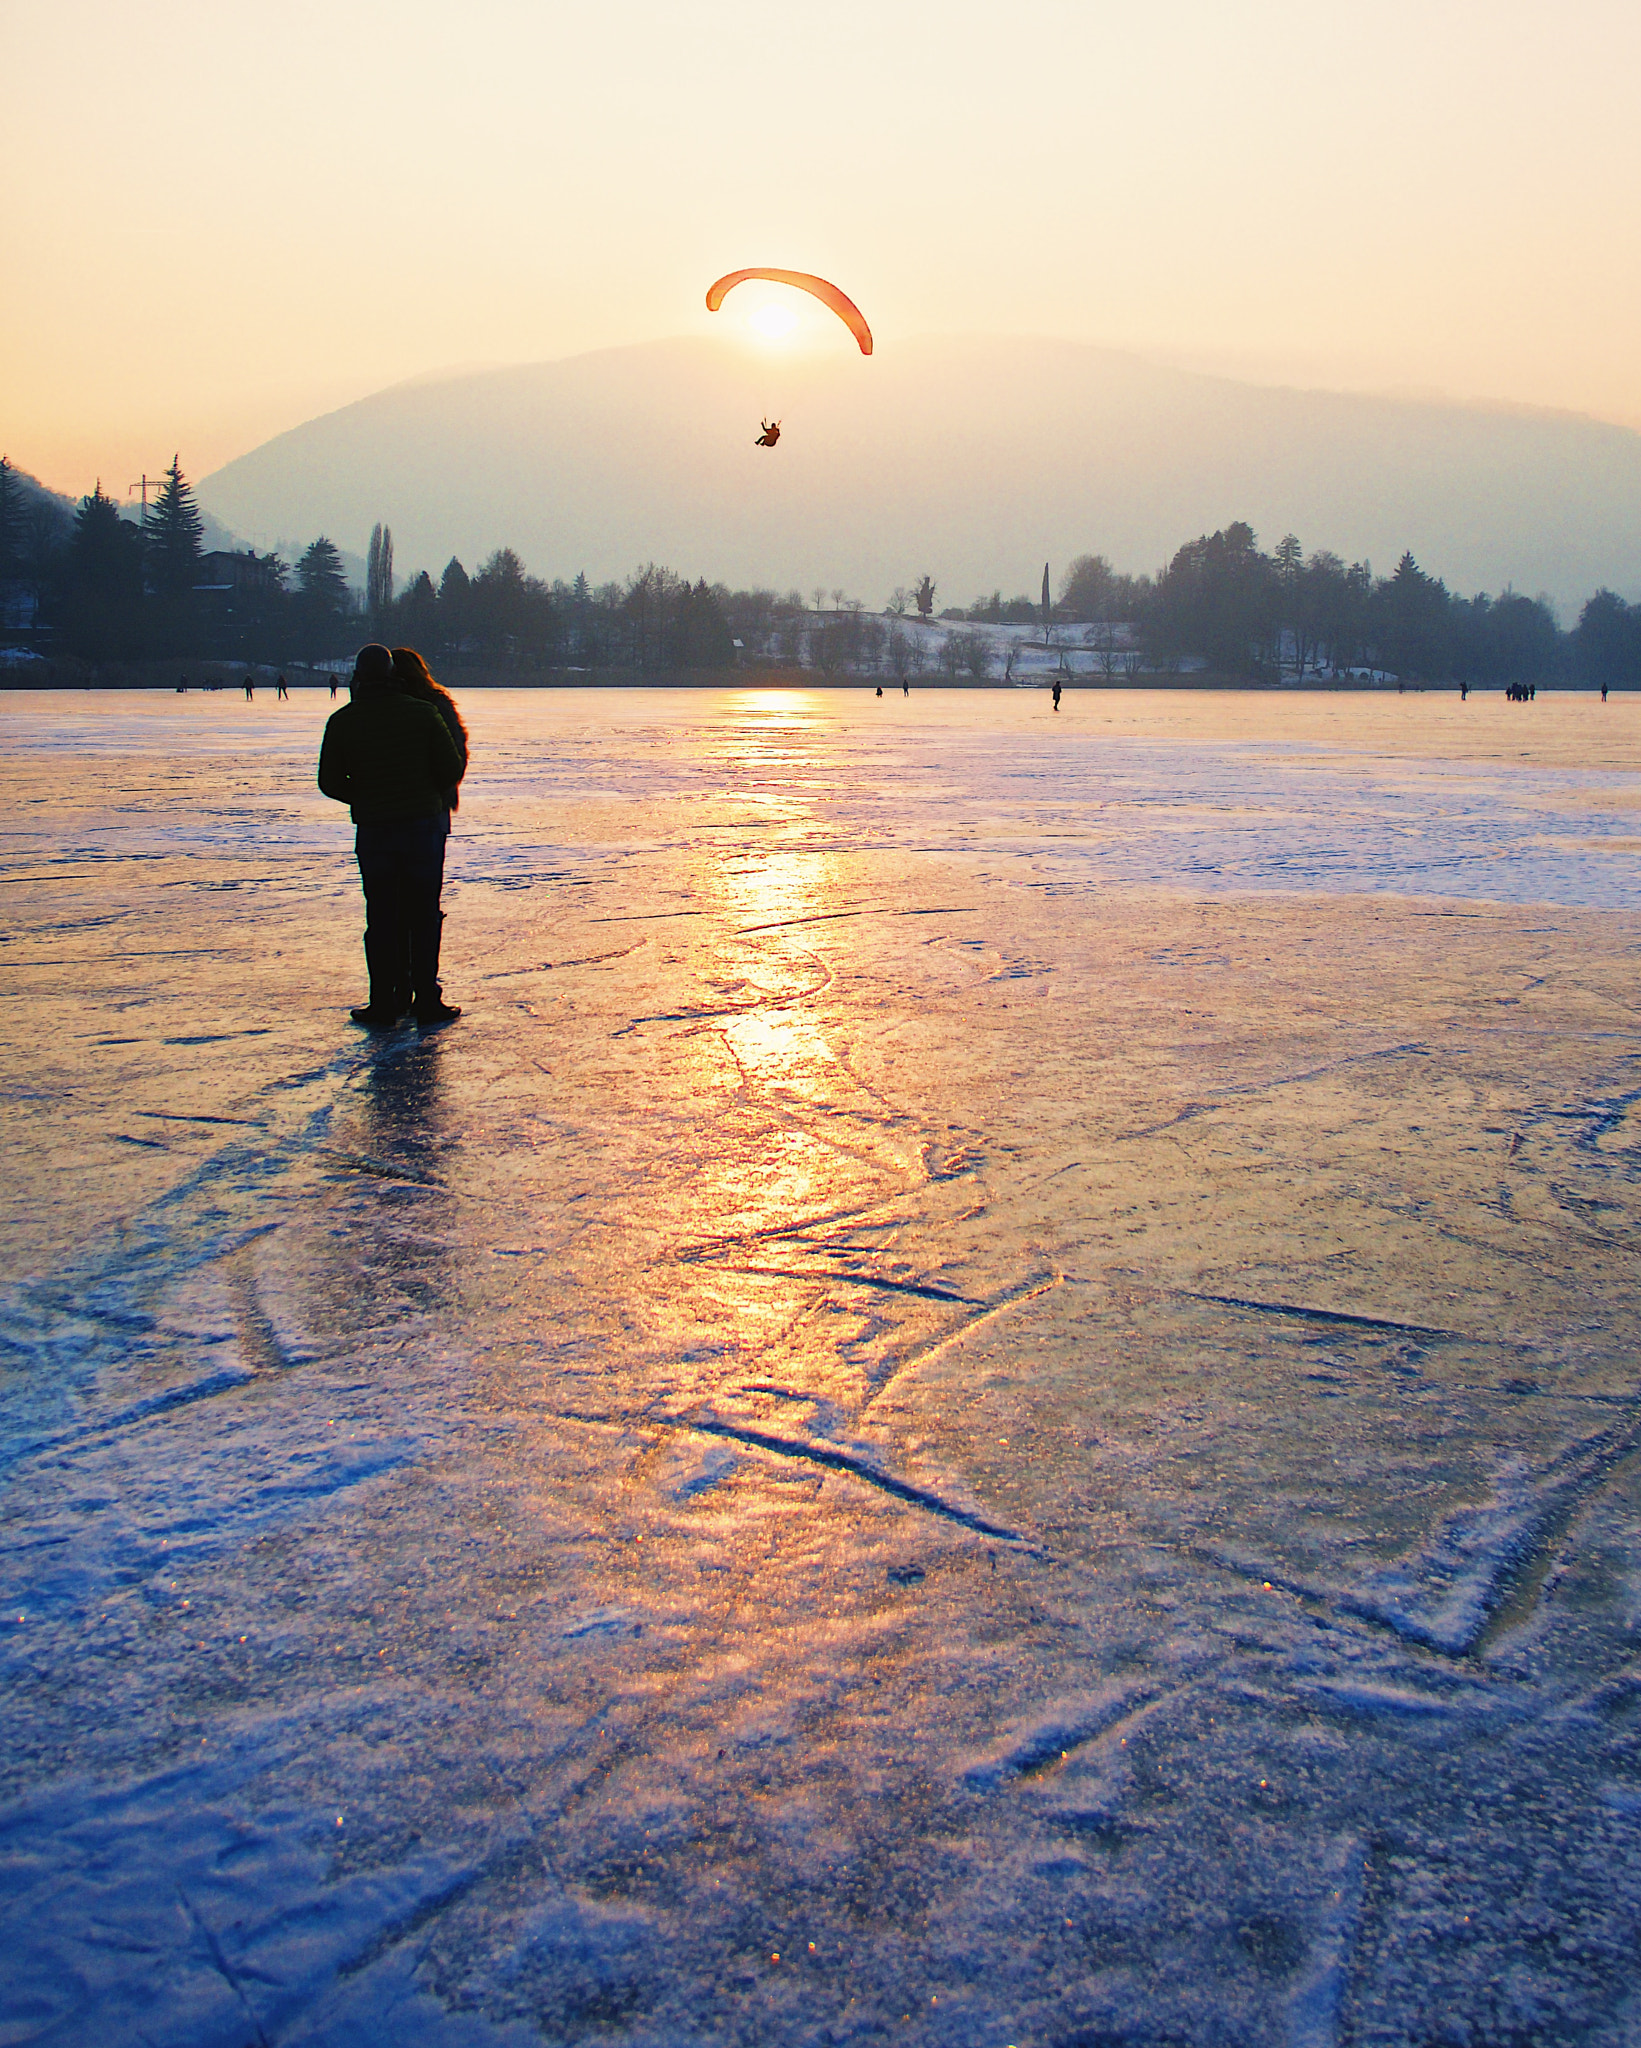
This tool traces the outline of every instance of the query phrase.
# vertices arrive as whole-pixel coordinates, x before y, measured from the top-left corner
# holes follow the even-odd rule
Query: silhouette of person
[[[1461,681],[1460,687],[1461,703],[1467,702],[1469,690],[1469,686],[1467,681]]]
[[[254,701],[254,681],[248,674],[244,680],[244,700],[249,703]]]
[[[408,1007],[423,1028],[449,1023],[461,1012],[444,1002],[438,976],[442,918],[440,903],[449,812],[445,795],[460,782],[465,764],[438,709],[396,688],[393,656],[386,647],[373,643],[359,650],[352,679],[353,699],[327,720],[318,767],[318,786],[327,797],[349,804],[356,829],[356,852],[366,904],[365,956],[369,975],[369,1001],[351,1011],[354,1021],[374,1029],[393,1028]]]
[[[903,676],[902,681],[902,687],[903,697],[909,697],[909,683]]]
[[[1052,708],[1056,713],[1060,707],[1062,684],[1057,678],[1052,685]]]
[[[469,761],[468,734],[453,697],[434,678],[424,658],[413,647],[392,648],[394,686],[405,694],[430,705],[439,715],[456,750],[464,775]],[[451,815],[459,808],[459,786],[454,784],[442,792],[445,811],[445,832],[448,840]],[[413,974],[407,951],[399,985],[406,1002],[413,984]],[[442,1001],[442,990],[435,990],[437,994]]]
[[[289,693],[285,677],[282,673],[277,679],[276,692],[276,701],[289,701]]]
[[[452,694],[435,680],[424,658],[412,647],[399,647],[391,650],[395,686],[406,694],[432,705],[441,718],[459,755],[464,775],[469,761],[469,736]],[[454,785],[444,793],[447,816],[459,808],[459,787]]]
[[[1604,705],[1608,699],[1608,685],[1604,680],[1600,689],[1600,699]]]
[[[883,690],[881,685],[878,685],[876,689],[876,694],[877,698],[881,699],[883,695]]]
[[[332,701],[336,700],[338,693],[338,679],[335,675],[331,675],[329,679],[329,694]]]

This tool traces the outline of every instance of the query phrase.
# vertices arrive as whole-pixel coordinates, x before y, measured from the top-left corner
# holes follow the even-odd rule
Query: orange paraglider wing
[[[838,316],[855,336],[862,354],[869,356],[873,353],[873,340],[868,324],[856,305],[838,287],[815,275],[784,269],[759,267],[739,270],[718,279],[706,293],[707,310],[716,312],[729,291],[744,281],[757,280],[777,282],[803,290],[816,298]]]

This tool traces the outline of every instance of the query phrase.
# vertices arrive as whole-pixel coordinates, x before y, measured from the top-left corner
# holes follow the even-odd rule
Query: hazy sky
[[[534,359],[712,326],[701,296],[714,274],[743,263],[779,263],[834,275],[865,307],[879,336],[978,329],[1078,337],[1270,378],[1562,405],[1641,425],[1641,7],[1633,0],[1303,0],[1016,0],[1007,8],[954,1],[603,0],[574,9],[528,0],[49,0],[0,0],[0,190],[0,449],[60,488],[122,487],[178,450],[195,476],[315,413],[439,366]]]

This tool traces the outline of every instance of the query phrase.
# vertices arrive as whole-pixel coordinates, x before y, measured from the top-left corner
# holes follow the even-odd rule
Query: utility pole
[[[144,533],[146,529],[147,495],[148,486],[153,483],[157,489],[162,479],[148,479],[145,474],[140,480],[141,498],[141,529]],[[128,484],[128,495],[130,490],[140,488],[138,483]]]

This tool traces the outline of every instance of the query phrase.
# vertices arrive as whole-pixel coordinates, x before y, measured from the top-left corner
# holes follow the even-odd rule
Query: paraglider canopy
[[[712,284],[706,295],[707,310],[717,312],[727,293],[740,283],[751,280],[781,283],[807,292],[829,308],[854,334],[862,354],[869,356],[873,353],[873,339],[867,322],[851,299],[833,284],[815,275],[777,268],[755,267],[729,273]]]

